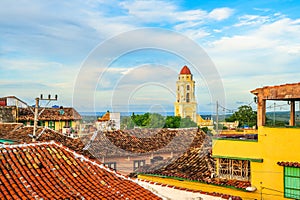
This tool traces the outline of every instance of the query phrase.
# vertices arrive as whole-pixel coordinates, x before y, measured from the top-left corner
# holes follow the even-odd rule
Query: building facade
[[[45,126],[68,135],[75,132],[79,132],[80,128],[80,122],[82,119],[81,115],[73,108],[69,107],[38,107],[38,126]],[[25,102],[18,98],[14,96],[4,97],[0,98],[0,122],[10,123],[19,122],[29,126],[34,124],[34,107],[30,106]]]
[[[65,134],[71,134],[77,132],[77,134],[80,130],[80,122],[82,119],[81,115],[73,108],[69,107],[61,107],[59,108],[39,108],[39,112],[40,114],[38,117],[38,126],[45,126],[57,131],[61,132]],[[34,113],[28,108],[19,108],[18,115],[18,122],[20,122],[26,125],[33,125],[34,123]]]
[[[284,199],[288,198],[295,199],[300,199],[300,156],[299,152],[300,138],[300,128],[295,126],[295,101],[300,101],[300,83],[259,88],[250,92],[256,96],[258,111],[258,117],[257,121],[258,127],[258,133],[256,139],[236,138],[227,137],[225,138],[214,138],[212,153],[217,162],[217,167],[216,171],[218,177],[225,177],[229,179],[236,179],[247,180],[251,182],[251,188],[249,188],[249,193],[244,196],[250,196],[260,199]],[[282,127],[270,126],[266,126],[265,122],[266,116],[266,102],[268,100],[289,102],[290,106],[290,121],[289,125]]]
[[[120,113],[118,112],[111,112],[107,111],[102,117],[98,118],[96,122],[95,122],[97,130],[103,131],[110,130],[119,130],[120,128]]]
[[[190,70],[187,66],[183,66],[178,76],[178,79],[176,83],[176,101],[174,104],[174,114],[175,116],[179,116],[183,118],[189,118],[193,121],[197,123],[197,125],[201,127],[202,126],[211,127],[211,129],[213,125],[213,121],[209,119],[204,119],[198,114],[197,113],[197,102],[195,96],[195,81],[193,80],[193,76]]]

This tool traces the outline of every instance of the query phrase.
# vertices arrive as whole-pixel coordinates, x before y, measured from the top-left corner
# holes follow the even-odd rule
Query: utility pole
[[[32,142],[35,142],[36,140],[36,133],[38,121],[38,117],[45,109],[48,104],[52,101],[57,101],[58,96],[56,95],[55,94],[55,98],[51,98],[51,96],[49,93],[48,98],[43,98],[43,96],[41,93],[40,98],[38,97],[35,99],[36,103],[35,102],[34,118],[34,126],[33,131]],[[41,100],[48,100],[48,102],[43,110],[39,113],[38,111],[39,105],[39,101]]]
[[[38,120],[38,116],[39,100],[41,99],[37,98],[34,100],[36,101],[35,105],[34,118],[34,124],[33,135],[32,142],[35,142],[36,140],[36,131]]]
[[[219,108],[218,101],[216,101],[216,131],[218,135],[219,130],[218,132],[219,127],[218,126],[219,122],[218,115],[218,108],[219,110],[218,106]]]

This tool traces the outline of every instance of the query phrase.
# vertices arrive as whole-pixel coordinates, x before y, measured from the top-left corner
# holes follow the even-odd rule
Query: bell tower
[[[178,74],[178,79],[176,83],[176,101],[174,104],[174,112],[175,116],[180,116],[183,118],[189,118],[193,121],[197,123],[197,103],[195,99],[195,81],[193,81],[193,76],[190,71],[190,69],[186,66],[184,66],[181,70],[179,76]]]

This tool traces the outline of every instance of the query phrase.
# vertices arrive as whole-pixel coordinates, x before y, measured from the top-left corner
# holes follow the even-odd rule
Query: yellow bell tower
[[[176,83],[176,101],[174,104],[174,110],[175,116],[180,116],[183,118],[189,118],[193,121],[197,123],[197,103],[195,99],[195,81],[193,81],[193,77],[191,73],[189,68],[185,65],[181,70],[179,76],[178,74],[178,79]]]

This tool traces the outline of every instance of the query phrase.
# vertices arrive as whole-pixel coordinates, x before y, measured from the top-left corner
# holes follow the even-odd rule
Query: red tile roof
[[[224,199],[239,200],[243,199],[240,197],[226,194],[214,192],[207,192],[200,190],[189,189],[176,186],[169,185],[156,182],[148,181],[149,180],[138,179],[138,181],[144,182],[149,184],[158,185],[162,187],[167,187],[179,190],[190,192],[203,194],[218,197],[220,197]]]
[[[85,145],[81,140],[80,138],[70,138],[55,131],[46,127],[38,127],[37,129],[37,133],[36,135],[38,136],[37,140],[38,142],[42,142],[54,140],[61,143],[71,149],[77,151],[77,152],[89,157],[90,158],[94,158],[94,156],[88,151],[83,150],[83,149]],[[2,139],[6,139],[15,141],[17,143],[31,143],[33,138],[28,135],[33,133],[33,127],[31,126],[25,126],[21,123],[0,123],[0,138]]]
[[[131,153],[151,153],[154,147],[164,146],[169,143],[174,133],[176,134],[172,141],[173,145],[168,145],[160,152],[166,152],[187,151],[183,155],[176,159],[172,159],[169,161],[163,161],[164,165],[142,168],[139,172],[150,174],[158,174],[164,176],[176,177],[221,185],[228,185],[240,188],[245,188],[251,184],[247,181],[230,180],[211,178],[211,176],[214,171],[215,165],[214,160],[211,156],[211,138],[203,132],[197,132],[197,129],[186,130],[184,129],[173,130],[165,129],[139,129],[124,131],[102,132],[98,132],[94,140],[91,140],[91,136],[87,136],[83,138],[77,139],[69,138],[50,129],[46,129],[42,135],[38,139],[38,141],[47,141],[54,140],[60,142],[67,147],[91,158],[101,158],[104,156],[110,157],[131,155]],[[32,127],[27,127],[10,124],[12,132],[4,133],[1,129],[8,129],[5,124],[0,124],[0,138],[14,140],[20,143],[30,143],[32,138],[27,135],[32,133]],[[135,138],[136,148],[129,149],[135,146],[130,143]],[[83,149],[87,145],[90,140],[91,144],[87,150]],[[44,129],[38,128],[37,135]],[[151,140],[150,135],[154,135],[156,139]],[[115,145],[121,148],[115,148]],[[138,147],[143,147],[140,150]]]
[[[43,121],[47,120],[46,121],[54,120],[52,121],[67,120],[81,120],[82,118],[80,114],[73,108],[68,107],[64,107],[63,110],[63,112],[60,112],[61,109],[60,108],[39,108],[39,112],[40,112],[44,109],[44,110],[39,116],[39,120]],[[18,120],[23,121],[33,121],[34,119],[34,115],[30,109],[28,108],[19,108],[18,111]]]
[[[171,131],[164,129],[158,129],[155,133],[151,134],[144,135],[143,137],[139,137],[135,136],[128,132],[122,131],[108,132],[105,134],[108,139],[115,145],[127,151],[133,152],[136,153],[143,153],[155,151],[161,149],[172,141],[176,135],[177,131]]]
[[[111,171],[98,162],[90,160],[85,157],[70,150],[55,142],[47,142],[45,143],[22,144],[14,145],[5,145],[0,147],[0,199],[19,199],[23,198],[32,199],[67,199],[83,198],[92,199],[161,199],[149,191],[140,186],[130,179],[120,175],[115,172]]]
[[[180,74],[191,74],[190,70],[186,65],[184,66],[183,67],[180,72]]]
[[[211,137],[207,135],[202,131],[199,131],[191,144],[189,149],[181,156],[175,160],[171,162],[163,162],[168,164],[160,167],[154,166],[150,167],[147,165],[137,170],[135,173],[151,174],[169,177],[176,177],[191,180],[203,182],[210,184],[220,185],[227,186],[231,186],[244,189],[251,185],[250,181],[230,180],[218,178],[211,178],[213,173],[215,172],[215,160],[211,156]],[[159,161],[157,164],[160,165]],[[134,175],[134,173],[130,175]]]
[[[96,133],[94,140],[92,134],[81,138],[82,141],[86,144],[90,143],[91,144],[88,149],[91,153],[96,154],[100,158],[104,156],[107,157],[125,156],[134,154],[137,155],[141,153],[150,154],[154,151],[157,153],[172,153],[181,153],[188,149],[198,129],[186,130],[180,130],[158,129],[134,129],[130,130],[125,130],[101,132],[101,131]]]
[[[278,165],[282,166],[291,167],[295,167],[300,168],[300,162],[288,162],[280,161],[282,162],[277,162]]]
[[[214,171],[215,165],[215,160],[211,157],[210,152],[211,147],[210,146],[211,138],[201,131],[197,133],[197,134],[189,149],[175,161],[157,170],[151,171],[147,171],[145,172],[142,168],[142,172],[149,174],[157,174],[165,176],[176,177],[184,178],[192,180],[202,180],[209,179]]]

